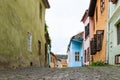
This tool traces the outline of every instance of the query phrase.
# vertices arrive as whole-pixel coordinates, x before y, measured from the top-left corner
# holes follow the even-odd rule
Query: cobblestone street
[[[53,68],[52,69],[48,68],[35,68],[31,67],[33,68],[25,68],[17,69],[0,70],[0,80],[120,80],[120,68],[118,67],[89,67],[73,68],[65,68],[61,69]]]

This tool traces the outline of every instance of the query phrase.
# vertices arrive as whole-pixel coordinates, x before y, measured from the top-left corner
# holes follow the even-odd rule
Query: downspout
[[[108,1],[108,11],[107,15],[108,13],[107,20],[107,31],[106,29],[107,34],[107,38],[106,45],[107,45],[106,50],[106,54],[107,52],[106,57],[106,63],[109,64],[109,31],[108,30],[110,25],[109,21],[110,11],[110,3]]]

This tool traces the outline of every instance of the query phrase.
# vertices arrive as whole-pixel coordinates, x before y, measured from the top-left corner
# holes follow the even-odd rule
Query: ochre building
[[[91,0],[90,3],[89,10],[89,14],[88,14],[90,18],[90,28],[91,26],[90,38],[91,42],[90,40],[91,52],[92,57],[91,55],[91,61],[98,62],[96,61],[101,61],[105,62],[107,61],[106,58],[106,54],[107,56],[106,52],[106,48],[107,36],[107,31],[106,33],[107,29],[107,25],[108,15],[107,16],[108,12],[108,0]]]
[[[46,46],[45,48],[46,43],[45,34],[45,12],[46,8],[49,8],[50,6],[47,0],[0,0],[0,67],[18,67],[37,66],[44,67],[46,62],[45,58]]]

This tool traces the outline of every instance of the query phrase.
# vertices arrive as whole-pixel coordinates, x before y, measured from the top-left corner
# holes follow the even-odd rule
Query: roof
[[[49,53],[52,55],[57,59],[56,55],[52,52]]]
[[[55,56],[59,59],[67,59],[68,57],[68,55],[57,55]]]
[[[78,38],[83,38],[84,34],[84,32],[81,32],[77,34],[72,37],[71,39]]]
[[[81,39],[79,38],[83,39],[84,34],[84,30],[83,32],[81,32],[73,36],[70,41],[68,45],[67,53],[69,50],[69,49],[71,42],[73,39],[78,39],[76,38]]]
[[[87,19],[88,15],[88,9],[87,9],[84,14],[81,20],[83,22]]]
[[[97,0],[91,0],[90,3],[88,13],[89,16],[92,17],[94,16],[94,13],[96,5]]]
[[[46,8],[50,8],[50,4],[49,4],[48,0],[42,0]]]

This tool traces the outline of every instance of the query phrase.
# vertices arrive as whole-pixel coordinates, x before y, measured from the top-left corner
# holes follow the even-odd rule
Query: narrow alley
[[[120,80],[120,0],[0,0],[0,80]]]
[[[0,70],[0,80],[120,80],[120,74],[119,76],[120,70],[120,68],[118,67],[87,67],[71,68],[42,68],[32,67],[30,68],[24,68],[14,69],[4,70]]]

